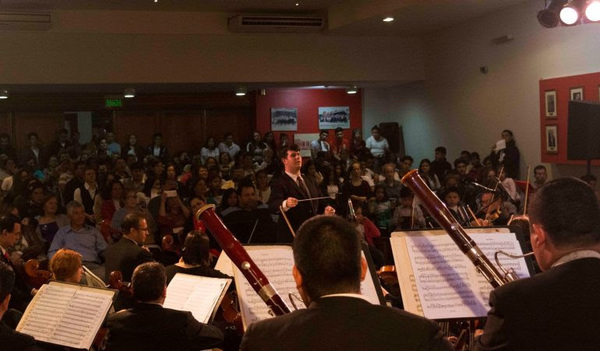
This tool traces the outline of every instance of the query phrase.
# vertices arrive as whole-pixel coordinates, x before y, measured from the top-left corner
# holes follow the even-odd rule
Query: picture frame
[[[584,99],[584,91],[583,87],[576,87],[570,89],[570,100],[575,101],[583,101]]]
[[[546,142],[546,153],[553,154],[559,153],[558,152],[558,136],[557,125],[547,125],[545,128],[546,134],[545,138]]]
[[[338,106],[334,107],[318,107],[319,130],[335,129],[339,127],[347,129],[351,128],[350,127],[350,111],[349,106]]]
[[[271,131],[297,131],[298,118],[297,113],[297,108],[289,108],[286,107],[282,108],[271,108]]]
[[[548,118],[556,118],[557,116],[557,95],[555,90],[550,90],[552,91],[546,91],[545,94],[545,116]]]

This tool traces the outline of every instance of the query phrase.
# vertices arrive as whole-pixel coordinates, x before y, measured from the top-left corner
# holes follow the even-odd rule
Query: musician
[[[360,294],[360,283],[366,275],[367,265],[365,259],[361,257],[361,249],[358,233],[350,223],[336,216],[318,216],[303,223],[294,240],[294,266],[292,272],[298,291],[308,308],[299,310],[293,313],[251,324],[243,337],[241,350],[393,350],[452,350],[451,346],[443,337],[436,323],[404,311],[384,306],[370,304]]]
[[[133,274],[132,281],[134,297],[138,302],[133,308],[121,311],[109,316],[106,324],[109,330],[109,334],[106,351],[121,351],[138,350],[153,351],[176,350],[180,351],[209,349],[221,344],[223,340],[223,335],[219,329],[211,325],[204,324],[197,321],[190,312],[179,311],[162,307],[166,296],[166,279],[165,268],[160,263],[148,262],[137,267]]]
[[[284,166],[284,171],[279,178],[274,179],[272,186],[271,195],[269,199],[269,207],[273,213],[278,212],[280,207],[282,207],[294,231],[297,230],[304,221],[318,214],[319,204],[318,200],[309,201],[308,199],[322,196],[317,185],[313,183],[310,179],[301,175],[302,159],[298,145],[293,144],[280,149],[280,158]],[[282,215],[280,215],[277,230],[277,242],[293,242],[293,237]],[[336,211],[330,206],[325,207],[325,214],[332,214]]]
[[[153,261],[151,253],[142,246],[149,234],[149,228],[144,215],[134,212],[126,215],[121,224],[121,229],[123,233],[123,237],[117,242],[107,247],[105,252],[106,280],[107,282],[111,271],[121,271],[124,281],[130,281],[135,268],[140,264]]]
[[[492,308],[489,312],[483,335],[476,342],[476,350],[597,350],[600,343],[599,292],[600,284],[600,211],[597,199],[589,185],[574,178],[561,178],[549,182],[537,191],[529,207],[531,226],[530,239],[536,259],[543,272],[530,278],[516,281],[497,288],[490,295],[490,304]]]
[[[10,251],[22,234],[21,233],[21,223],[18,217],[11,214],[0,217],[0,261],[10,266],[11,268],[16,269],[11,259]],[[12,298],[10,301],[10,307],[20,311],[24,312],[31,298],[32,290],[25,282],[21,274],[15,274],[14,290],[12,292]]]
[[[16,351],[28,351],[39,350],[33,337],[15,331],[2,322],[0,325],[0,349],[5,350],[3,349]],[[4,262],[0,262],[0,321],[8,309],[10,298],[15,285],[15,274],[10,266]]]

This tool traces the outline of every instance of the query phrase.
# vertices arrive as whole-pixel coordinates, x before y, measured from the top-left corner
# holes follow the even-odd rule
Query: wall
[[[53,11],[53,28],[46,32],[0,31],[0,81],[4,84],[87,84],[110,83],[169,83],[286,82],[310,83],[377,81],[405,82],[424,78],[420,40],[391,37],[347,37],[322,34],[256,34],[230,33],[227,29],[227,14],[138,11]]]
[[[390,118],[395,118],[404,128],[407,152],[415,158],[432,157],[435,146],[446,145],[450,160],[456,159],[463,148],[486,155],[494,143],[498,140],[503,129],[512,129],[521,152],[521,174],[524,179],[528,165],[534,166],[540,162],[540,111],[539,80],[543,79],[595,72],[599,70],[598,61],[600,54],[600,26],[591,24],[569,27],[544,28],[537,22],[536,15],[543,8],[544,1],[528,1],[519,6],[468,22],[433,34],[424,39],[424,49],[426,78],[422,84],[404,86],[389,90],[365,89],[365,127],[374,124],[385,114]],[[585,166],[553,165],[550,170],[554,177],[571,175],[579,176],[585,173]],[[498,45],[491,43],[491,39],[512,34],[514,40]],[[388,101],[387,108],[373,107],[382,101]],[[483,74],[478,70],[482,66],[488,66],[489,73]],[[592,171],[600,175],[600,171],[596,166]]]
[[[347,94],[345,89],[267,89],[265,96],[257,95],[256,100],[256,124],[257,130],[264,134],[264,132],[271,130],[271,125],[270,108],[297,107],[298,121],[298,130],[295,132],[284,132],[290,135],[297,133],[319,133],[318,116],[318,107],[350,106],[350,129],[344,129],[344,136],[349,139],[351,138],[351,131],[355,128],[362,128],[362,102],[361,91],[354,95]],[[279,133],[275,132],[275,140],[278,141]],[[333,138],[333,131],[330,131],[330,138]]]

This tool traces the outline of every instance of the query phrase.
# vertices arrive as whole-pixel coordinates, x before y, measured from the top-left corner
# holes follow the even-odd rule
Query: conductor
[[[319,200],[311,200],[321,196],[318,186],[307,177],[303,177],[300,172],[302,165],[302,157],[298,145],[292,144],[280,149],[280,158],[284,166],[284,172],[273,181],[271,193],[269,200],[269,207],[272,213],[279,212],[281,207],[288,219],[293,230],[296,231],[304,221],[318,214],[319,210]],[[293,236],[284,218],[280,214],[277,226],[277,242],[286,243],[291,243],[293,240]],[[324,214],[329,215],[334,214],[335,210],[331,206],[327,206],[324,210]]]

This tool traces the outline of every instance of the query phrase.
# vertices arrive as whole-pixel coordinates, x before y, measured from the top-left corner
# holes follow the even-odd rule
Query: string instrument
[[[24,267],[28,280],[27,278],[29,284],[36,289],[39,289],[42,285],[46,283],[51,279],[52,275],[50,271],[40,269],[40,262],[36,259],[30,259],[25,263]]]
[[[267,278],[253,261],[245,249],[235,237],[227,228],[216,213],[214,204],[208,204],[199,209],[194,216],[194,219],[202,221],[221,247],[246,278],[252,287],[275,315],[283,315],[291,312],[290,309]]]
[[[444,228],[451,238],[463,253],[469,258],[476,268],[494,288],[498,287],[512,281],[514,277],[509,275],[503,275],[490,261],[463,228],[452,215],[446,206],[429,188],[420,176],[416,170],[410,170],[402,179],[402,183],[408,186],[420,199],[427,210],[443,229]]]
[[[112,271],[109,276],[109,287],[113,289],[118,290],[121,295],[127,298],[133,298],[133,291],[131,282],[123,282],[123,276],[121,271]]]

